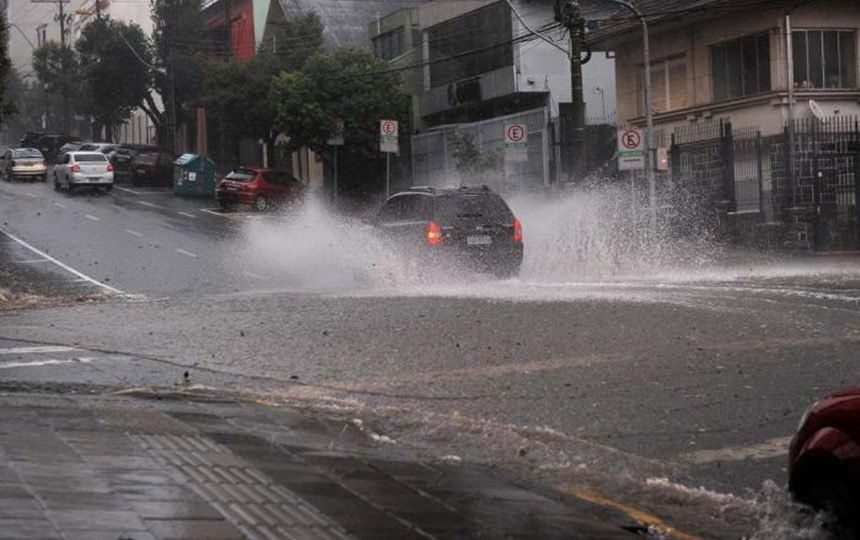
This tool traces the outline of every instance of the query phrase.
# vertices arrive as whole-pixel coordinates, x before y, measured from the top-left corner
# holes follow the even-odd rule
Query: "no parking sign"
[[[528,136],[528,130],[526,125],[521,123],[513,123],[504,125],[505,145],[505,157],[507,161],[516,162],[524,162],[528,160],[527,144]]]

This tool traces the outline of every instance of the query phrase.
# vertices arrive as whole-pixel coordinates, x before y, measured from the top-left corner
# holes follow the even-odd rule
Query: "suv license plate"
[[[467,237],[467,245],[490,245],[492,242],[492,238],[487,235],[471,235]]]

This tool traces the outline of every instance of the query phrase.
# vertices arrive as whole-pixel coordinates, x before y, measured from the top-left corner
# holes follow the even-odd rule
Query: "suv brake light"
[[[79,164],[73,164],[70,168],[71,171],[74,172],[80,172],[81,170],[81,168]]]
[[[513,238],[514,242],[519,243],[523,243],[523,236],[522,225],[519,219],[515,219],[513,229]]]
[[[114,168],[112,164],[110,163],[108,163],[106,168],[107,172],[113,172],[114,170]]]
[[[428,223],[426,234],[427,234],[427,241],[429,245],[440,245],[443,239],[441,227],[435,222],[432,221]]]

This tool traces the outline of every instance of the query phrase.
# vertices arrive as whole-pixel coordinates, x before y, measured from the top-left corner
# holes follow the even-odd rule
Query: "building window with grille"
[[[770,57],[770,36],[766,33],[749,36],[715,45],[710,47],[714,102],[737,98],[771,91]]]
[[[373,39],[374,48],[374,52],[377,57],[384,60],[389,60],[398,57],[402,52],[402,29],[396,30],[381,34]]]
[[[822,89],[853,88],[857,86],[857,66],[856,32],[845,30],[794,30],[792,36],[794,71],[794,83],[796,87]]]

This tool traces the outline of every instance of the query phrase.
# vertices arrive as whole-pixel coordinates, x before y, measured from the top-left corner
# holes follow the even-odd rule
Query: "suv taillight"
[[[440,226],[431,220],[428,224],[426,232],[427,238],[427,243],[430,245],[438,245],[442,244],[443,237],[442,236],[442,230]]]
[[[108,163],[107,166],[107,172],[113,172],[114,170],[114,168],[112,164]]]
[[[71,171],[74,172],[80,172],[81,170],[81,168],[79,164],[73,164],[70,168]]]
[[[513,238],[514,242],[519,243],[523,243],[523,236],[522,225],[519,219],[515,219],[513,229]]]

